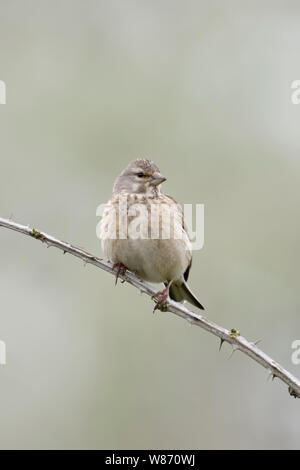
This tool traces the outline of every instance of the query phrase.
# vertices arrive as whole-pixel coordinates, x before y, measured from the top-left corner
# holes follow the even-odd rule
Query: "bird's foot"
[[[153,314],[155,311],[155,310],[159,309],[163,311],[166,311],[168,304],[167,300],[169,296],[169,290],[170,284],[168,284],[165,289],[154,294],[151,298],[157,301],[154,307]]]
[[[115,263],[113,266],[113,270],[117,269],[116,270],[115,286],[116,284],[117,286],[118,279],[120,275],[124,275],[125,274],[127,270],[126,266],[125,266],[121,263]],[[124,279],[123,281],[120,282],[124,282]]]

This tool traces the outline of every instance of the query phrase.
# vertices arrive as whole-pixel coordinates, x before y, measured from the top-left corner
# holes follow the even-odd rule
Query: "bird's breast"
[[[179,278],[185,271],[191,260],[191,245],[187,234],[183,227],[183,218],[181,208],[170,198],[164,195],[158,198],[146,199],[140,195],[132,195],[125,201],[117,197],[109,202],[104,212],[101,224],[100,236],[102,240],[102,246],[106,257],[113,263],[122,263],[130,270],[134,272],[141,278],[151,282],[162,282]]]

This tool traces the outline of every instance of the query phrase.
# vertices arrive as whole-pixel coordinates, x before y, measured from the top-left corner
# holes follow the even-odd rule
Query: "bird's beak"
[[[154,175],[152,177],[151,184],[155,186],[157,186],[165,181],[166,181],[166,179],[162,174],[158,173],[154,173]]]

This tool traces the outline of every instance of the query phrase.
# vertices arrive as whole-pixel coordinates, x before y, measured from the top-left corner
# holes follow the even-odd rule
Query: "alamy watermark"
[[[294,365],[299,365],[300,363],[300,340],[294,340],[292,343],[291,348],[295,350],[292,354],[291,356],[291,360]]]
[[[6,85],[4,81],[0,80],[0,104],[6,104]]]
[[[294,104],[300,104],[300,80],[294,80],[291,85],[291,89],[294,90],[291,95],[291,102]]]
[[[5,365],[6,363],[6,345],[4,341],[0,340],[0,365]],[[6,104],[6,85],[4,81],[0,80],[0,104]]]
[[[176,203],[153,202],[148,204],[136,202],[132,203],[128,201],[128,195],[120,196],[116,204],[100,204],[96,211],[96,215],[101,217],[100,221],[97,225],[96,232],[98,239],[105,239],[160,239],[164,240],[169,239],[186,239],[188,232],[191,246],[187,244],[187,249],[198,250],[202,249],[204,245],[204,204],[184,204],[182,208]]]
[[[4,341],[0,340],[0,365],[5,365],[6,363],[6,345]]]

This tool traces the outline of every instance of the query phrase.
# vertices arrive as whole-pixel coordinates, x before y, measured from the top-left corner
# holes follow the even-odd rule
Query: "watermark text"
[[[96,215],[101,217],[101,221],[97,224],[96,231],[97,237],[102,240],[109,239],[128,239],[135,240],[139,239],[182,240],[186,241],[185,245],[187,250],[199,250],[203,248],[204,244],[204,204],[184,204],[182,208],[176,203],[168,203],[160,202],[146,204],[138,202],[134,203],[128,201],[127,197],[122,196],[113,204],[100,204],[96,211]]]
[[[294,365],[299,365],[300,363],[300,340],[294,340],[292,343],[291,348],[295,350],[294,351],[291,356],[291,360]]]
[[[0,365],[5,365],[6,363],[6,345],[4,341],[0,340]]]
[[[0,104],[6,104],[6,85],[4,81],[2,80],[0,80]]]

